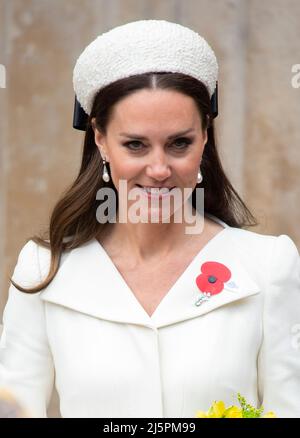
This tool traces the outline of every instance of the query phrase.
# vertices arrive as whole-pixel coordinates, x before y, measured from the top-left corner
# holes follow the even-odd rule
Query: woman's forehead
[[[193,127],[195,130],[199,123],[199,113],[197,108],[192,99],[188,96],[178,97],[178,93],[174,92],[175,96],[170,94],[171,93],[153,97],[150,93],[137,96],[136,93],[127,97],[117,104],[111,116],[111,127],[117,128],[119,132],[137,132],[137,126],[142,131],[156,128],[160,130],[165,130],[171,134],[174,130],[183,131]]]

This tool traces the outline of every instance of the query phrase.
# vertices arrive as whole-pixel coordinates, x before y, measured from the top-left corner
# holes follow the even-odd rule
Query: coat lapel
[[[197,255],[164,297],[151,317],[145,311],[102,246],[95,238],[83,245],[70,251],[63,261],[58,272],[49,286],[42,291],[40,296],[42,300],[69,308],[76,311],[98,318],[123,323],[128,323],[157,328],[180,322],[189,319],[202,316],[220,307],[260,292],[260,288],[239,260],[238,254],[231,244],[231,226],[227,228],[213,238],[208,243]],[[220,262],[227,266],[232,273],[232,277],[219,294],[213,296],[207,301],[203,302],[200,306],[196,306],[195,302],[200,295],[196,282],[196,278],[201,272],[201,264],[207,261]],[[235,287],[229,287],[233,281]]]

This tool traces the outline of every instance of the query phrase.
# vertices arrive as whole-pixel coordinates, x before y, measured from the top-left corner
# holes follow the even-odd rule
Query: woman
[[[142,20],[117,27],[99,37],[88,46],[78,59],[74,71],[73,83],[77,98],[88,117],[81,168],[75,181],[55,207],[51,217],[48,236],[31,238],[20,251],[3,317],[4,329],[1,341],[1,379],[36,416],[45,417],[54,381],[60,398],[61,417],[195,417],[197,410],[208,408],[214,400],[223,400],[226,404],[235,404],[238,391],[251,403],[284,417],[300,416],[300,359],[293,337],[300,318],[300,267],[298,250],[288,235],[268,236],[242,229],[257,223],[224,174],[215,145],[211,99],[215,90],[218,70],[215,56],[208,43],[191,29],[162,20]],[[185,214],[176,222],[176,214],[188,211],[194,215],[194,229]],[[139,214],[133,198],[128,193],[138,195]],[[200,202],[204,190],[204,211]],[[126,195],[121,190],[125,181]],[[122,220],[127,213],[131,220]]]

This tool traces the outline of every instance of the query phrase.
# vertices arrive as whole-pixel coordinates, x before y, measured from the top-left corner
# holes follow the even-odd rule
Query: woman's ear
[[[205,129],[203,139],[204,139],[203,144],[204,148],[206,144],[208,140],[208,138],[207,129]]]
[[[104,141],[103,136],[96,126],[96,122],[95,118],[92,118],[91,123],[91,125],[94,131],[94,140],[97,147],[98,148],[101,155],[102,159],[104,159],[108,162],[109,162],[108,158],[104,145],[103,146]]]
[[[95,117],[91,119],[91,125],[94,132],[94,139],[97,146],[99,147],[99,144],[100,146],[102,140],[100,139],[102,138],[101,134],[97,128],[96,125],[96,121]]]

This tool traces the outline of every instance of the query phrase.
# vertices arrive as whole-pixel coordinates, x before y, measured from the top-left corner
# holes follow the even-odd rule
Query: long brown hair
[[[237,193],[226,176],[222,167],[215,143],[214,127],[209,94],[205,85],[192,77],[179,73],[159,73],[155,72],[136,75],[118,80],[99,91],[95,97],[92,109],[87,121],[81,164],[78,175],[73,183],[65,191],[54,207],[50,219],[49,228],[40,236],[36,235],[26,240],[31,240],[51,251],[51,259],[49,272],[46,278],[35,287],[26,289],[18,285],[11,279],[12,284],[21,291],[29,293],[36,293],[48,286],[58,271],[61,257],[63,251],[73,249],[100,235],[103,231],[106,225],[98,222],[95,214],[100,202],[96,200],[96,192],[102,187],[110,187],[114,190],[118,201],[118,193],[112,181],[107,183],[102,180],[102,174],[103,166],[101,156],[94,139],[94,132],[91,122],[95,116],[97,128],[106,136],[107,127],[114,105],[123,98],[138,90],[147,89],[162,89],[180,92],[193,98],[199,111],[203,130],[207,129],[208,139],[202,156],[201,169],[203,177],[203,182],[195,187],[203,187],[205,195],[204,202],[205,213],[211,214],[222,220],[230,226],[239,228],[255,226],[257,223],[254,217]],[[192,204],[195,209],[195,189],[192,194]]]

